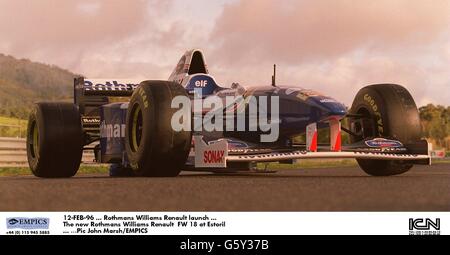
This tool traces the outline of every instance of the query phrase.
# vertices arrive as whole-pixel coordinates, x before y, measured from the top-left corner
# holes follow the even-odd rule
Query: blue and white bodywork
[[[184,53],[168,80],[181,84],[193,101],[201,91],[201,98],[216,96],[224,100],[228,96],[241,96],[244,100],[244,104],[231,110],[236,111],[248,109],[248,103],[245,99],[251,96],[257,98],[261,96],[272,97],[276,95],[279,99],[279,138],[273,143],[262,143],[255,139],[262,132],[236,132],[232,131],[214,132],[194,132],[194,136],[191,153],[186,163],[186,169],[204,170],[219,169],[248,169],[251,164],[255,162],[285,161],[306,158],[353,158],[399,160],[428,160],[429,156],[425,154],[421,155],[409,153],[409,149],[398,141],[394,139],[375,138],[355,144],[342,145],[341,136],[341,120],[349,116],[345,105],[330,97],[309,89],[305,89],[294,86],[265,86],[246,88],[236,83],[229,88],[221,87],[214,77],[210,75],[202,52],[198,50],[191,50]],[[126,103],[112,103],[109,97],[129,97],[140,84],[134,81],[124,81],[110,80],[103,82],[81,79],[75,79],[75,101],[79,106],[82,113],[83,124],[87,134],[87,143],[100,139],[100,146],[95,148],[98,162],[109,163],[127,164],[123,146],[125,118],[127,107]],[[321,127],[329,129],[330,142],[324,145],[317,142],[318,131]],[[305,136],[305,143],[295,144],[292,138],[296,136]],[[246,118],[252,118],[247,113]]]

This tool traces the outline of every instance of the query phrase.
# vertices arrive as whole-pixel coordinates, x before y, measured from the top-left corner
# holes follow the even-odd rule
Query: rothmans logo
[[[48,229],[49,227],[49,218],[31,218],[17,217],[15,218],[8,218],[6,219],[7,229],[17,229],[15,228],[24,229]]]
[[[100,126],[100,136],[103,138],[121,138],[125,137],[125,131],[126,125],[124,124],[106,124],[105,120],[104,122],[103,120]]]
[[[82,120],[83,123],[86,124],[96,124],[100,123],[100,119],[98,118],[92,117],[94,118],[87,117],[83,117]]]

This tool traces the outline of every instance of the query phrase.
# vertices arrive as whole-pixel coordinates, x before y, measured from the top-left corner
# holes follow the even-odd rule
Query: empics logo
[[[14,219],[9,219],[8,222],[10,225],[14,225],[18,223],[19,221],[19,220],[12,218]]]
[[[416,219],[410,218],[409,221],[409,234],[412,235],[440,235],[440,218],[435,218],[437,219],[433,220],[429,218],[420,218]]]
[[[49,218],[29,218],[18,217],[14,218],[7,218],[6,221],[7,229],[48,229],[49,227]]]

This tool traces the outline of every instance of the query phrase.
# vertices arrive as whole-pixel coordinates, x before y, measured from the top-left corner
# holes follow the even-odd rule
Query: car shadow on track
[[[379,180],[387,178],[408,178],[415,179],[419,178],[436,177],[437,174],[430,175],[425,173],[425,175],[414,173],[409,173],[401,175],[393,176],[377,177],[366,175],[363,173],[342,173],[338,174],[334,173],[319,171],[317,173],[296,171],[291,173],[284,172],[270,173],[219,173],[197,172],[184,172],[176,177],[111,177],[106,174],[85,174],[77,175],[71,178],[39,178],[31,175],[21,176],[1,177],[0,182],[8,180],[21,181],[39,180],[48,182],[65,180],[67,182],[79,180],[105,180],[107,179],[120,181],[133,180],[162,180],[160,179],[172,180],[201,179],[240,179],[244,178],[263,179],[272,179],[295,178],[303,179],[316,178],[322,178],[363,179],[370,178],[375,180]],[[446,174],[442,174],[442,176],[449,176]]]
[[[205,174],[193,174],[181,175],[176,178],[180,178],[186,179],[193,178],[209,178],[213,179],[218,178],[227,178],[231,179],[246,178],[274,179],[293,178],[305,179],[310,178],[355,178],[360,179],[369,178],[373,178],[375,177],[364,175],[347,175],[325,174],[318,174],[314,175],[310,174],[306,174],[304,175],[300,173],[298,174],[250,174],[246,173],[232,174]],[[395,177],[401,177],[400,175]],[[381,177],[376,177],[379,178]]]

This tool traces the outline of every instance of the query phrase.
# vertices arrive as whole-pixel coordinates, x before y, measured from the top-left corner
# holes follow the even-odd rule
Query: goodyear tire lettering
[[[383,122],[382,117],[381,119],[381,114],[378,110],[379,108],[377,104],[373,98],[369,94],[365,94],[364,96],[364,100],[370,105],[373,112],[376,117],[377,128],[379,133],[382,134],[384,133]]]
[[[139,88],[139,92],[138,92],[142,99],[144,104],[144,107],[145,109],[148,108],[149,102],[148,104],[147,96],[145,92],[142,88]]]

